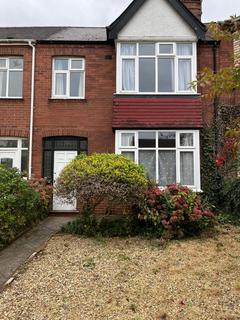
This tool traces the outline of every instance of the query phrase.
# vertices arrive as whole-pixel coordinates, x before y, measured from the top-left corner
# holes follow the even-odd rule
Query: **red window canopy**
[[[201,97],[197,96],[195,97],[167,97],[147,98],[141,97],[137,98],[129,97],[118,97],[114,98],[113,119],[113,129],[146,128],[203,128],[202,109]]]

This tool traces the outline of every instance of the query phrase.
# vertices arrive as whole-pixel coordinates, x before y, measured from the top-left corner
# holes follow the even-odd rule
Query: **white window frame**
[[[132,94],[147,95],[151,94],[158,95],[182,95],[197,94],[197,88],[191,88],[191,90],[185,91],[180,91],[178,88],[178,59],[191,59],[192,69],[192,81],[196,81],[197,71],[197,46],[196,42],[182,41],[184,42],[158,42],[150,41],[147,43],[155,43],[155,55],[151,55],[139,56],[139,44],[145,43],[144,41],[136,42],[132,42],[125,41],[116,43],[117,53],[116,80],[117,86],[116,90],[118,94]],[[158,57],[174,58],[175,76],[175,91],[171,92],[158,92]],[[155,58],[155,92],[139,92],[139,58]],[[131,59],[135,60],[135,90],[131,91],[122,90],[122,59]],[[136,44],[136,55],[130,56],[121,56],[121,43],[126,44]],[[177,55],[177,44],[192,44],[192,56],[183,56]],[[173,54],[159,54],[159,44],[173,44]]]
[[[22,170],[21,165],[22,152],[23,150],[27,150],[28,152],[29,148],[27,147],[23,147],[22,145],[22,141],[28,138],[24,138],[8,137],[0,137],[0,140],[10,140],[17,141],[17,147],[10,147],[8,148],[0,147],[0,153],[1,151],[6,152],[16,152],[16,161],[17,165],[16,168],[20,171]]]
[[[1,55],[0,60],[6,60],[6,66],[4,67],[0,67],[0,71],[5,71],[7,72],[6,83],[6,96],[0,96],[0,99],[22,99],[23,97],[23,78],[24,64],[24,60],[22,56],[14,56],[8,57],[2,56]],[[9,96],[9,77],[10,71],[22,72],[22,95],[20,96]],[[23,67],[18,69],[11,69],[10,66],[10,59],[21,59],[23,62]]]
[[[72,58],[72,57],[61,56],[57,56],[52,59],[52,99],[74,99],[74,100],[78,99],[80,100],[85,99],[85,79],[86,65],[85,58],[80,57],[76,57]],[[70,72],[81,72],[83,75],[83,95],[74,97],[70,96]],[[66,75],[66,95],[57,95],[55,94],[56,76],[59,72],[61,74],[65,73]],[[68,61],[68,70],[55,70],[54,66],[56,58],[57,59],[69,60]],[[71,68],[71,62],[75,60],[81,60],[83,64],[83,68],[79,69]]]
[[[159,150],[168,151],[176,151],[176,183],[180,183],[180,152],[193,152],[194,166],[194,185],[188,185],[188,187],[197,192],[201,192],[200,166],[200,137],[199,130],[148,130],[116,130],[115,137],[115,153],[120,154],[124,151],[128,152],[132,151],[135,155],[135,161],[138,165],[139,163],[138,155],[140,150],[152,150],[156,152],[156,182],[159,182],[159,170],[158,166],[159,156]],[[174,132],[176,135],[176,148],[158,148],[158,136],[159,132]],[[156,136],[156,146],[149,148],[139,148],[139,132],[154,132]],[[121,147],[121,133],[131,133],[135,134],[135,147]],[[193,133],[193,146],[180,146],[180,133]]]

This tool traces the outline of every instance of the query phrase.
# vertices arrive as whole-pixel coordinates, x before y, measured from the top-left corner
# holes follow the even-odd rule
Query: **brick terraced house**
[[[229,42],[216,42],[207,35],[206,27],[201,21],[201,0],[134,0],[116,21],[106,28],[57,27],[26,27],[0,28],[0,163],[26,171],[29,177],[46,177],[52,184],[65,165],[79,153],[105,152],[122,154],[139,164],[144,164],[149,176],[163,186],[176,182],[189,186],[195,190],[201,190],[200,164],[200,131],[205,123],[210,123],[214,115],[214,104],[203,105],[200,92],[195,91],[190,84],[196,77],[198,71],[205,67],[209,67],[216,71],[220,68],[232,64],[233,45]],[[58,199],[53,199],[53,210],[70,211],[76,210],[76,206],[63,203]]]

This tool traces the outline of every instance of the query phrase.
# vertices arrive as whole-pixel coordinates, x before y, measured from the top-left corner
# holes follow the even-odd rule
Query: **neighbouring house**
[[[190,84],[203,67],[209,67],[216,71],[233,63],[233,44],[228,41],[218,42],[208,36],[206,26],[201,22],[202,0],[134,0],[124,12],[108,27],[99,28],[65,27],[22,27],[0,28],[0,163],[25,171],[28,176],[46,177],[52,184],[66,164],[81,152],[90,154],[96,152],[119,153],[140,164],[144,164],[149,176],[163,186],[173,183],[179,183],[201,191],[200,162],[200,132],[204,124],[210,124],[214,115],[214,103],[204,104],[201,99],[201,92],[195,91]],[[77,204],[69,205],[56,198],[53,201],[53,211],[74,211]]]

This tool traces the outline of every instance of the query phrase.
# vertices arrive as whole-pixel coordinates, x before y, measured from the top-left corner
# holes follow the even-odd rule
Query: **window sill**
[[[22,97],[0,97],[0,101],[3,100],[20,100],[21,101],[25,99]]]

